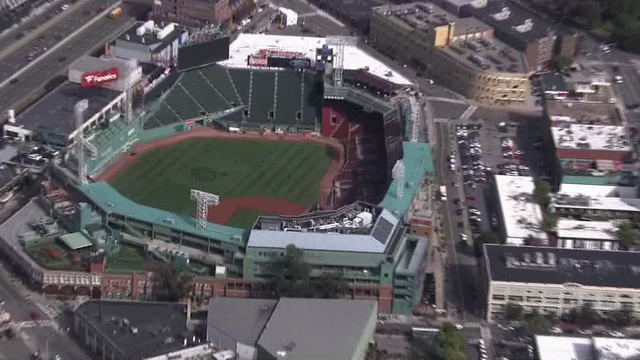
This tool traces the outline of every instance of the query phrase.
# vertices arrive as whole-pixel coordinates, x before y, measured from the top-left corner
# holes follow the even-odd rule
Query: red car
[[[467,200],[470,201],[476,201],[476,197],[472,195],[468,195],[470,196],[467,196]]]
[[[40,318],[40,316],[38,312],[36,311],[32,311],[30,315],[32,319],[36,320]]]

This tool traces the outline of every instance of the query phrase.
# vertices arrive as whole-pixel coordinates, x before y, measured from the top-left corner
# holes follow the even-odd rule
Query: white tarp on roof
[[[326,38],[289,36],[254,34],[240,34],[236,40],[230,44],[230,59],[219,62],[220,65],[235,68],[247,68],[247,58],[251,55],[255,55],[262,49],[283,51],[300,52],[313,61],[315,61],[316,53],[316,48],[321,48],[327,42]],[[356,46],[345,46],[345,56],[343,64],[345,70],[355,70],[368,67],[370,73],[397,84],[402,85],[412,85],[412,81],[397,73],[377,59]]]

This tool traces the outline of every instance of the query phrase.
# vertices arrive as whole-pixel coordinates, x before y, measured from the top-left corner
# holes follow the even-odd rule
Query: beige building
[[[537,309],[541,313],[551,313],[559,316],[589,302],[597,312],[606,313],[628,305],[640,316],[640,257],[640,253],[596,250],[564,249],[545,247],[513,246],[486,244],[484,254],[484,283],[487,296],[486,303],[486,313],[488,321],[503,319],[507,302],[522,305],[527,313]]]
[[[480,103],[491,105],[523,105],[530,94],[528,75],[529,71],[524,54],[494,38],[493,28],[474,18],[459,18],[432,4],[423,2],[398,5],[387,5],[374,8],[370,25],[369,41],[381,51],[401,62],[425,69],[428,77],[435,79],[438,83]]]

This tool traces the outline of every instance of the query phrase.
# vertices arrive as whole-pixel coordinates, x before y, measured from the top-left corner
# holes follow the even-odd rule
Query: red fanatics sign
[[[119,68],[113,68],[111,69],[105,70],[97,72],[88,73],[84,73],[82,77],[82,87],[92,87],[119,80]]]

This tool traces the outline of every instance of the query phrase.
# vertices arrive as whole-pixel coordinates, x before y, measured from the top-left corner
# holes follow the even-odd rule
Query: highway
[[[44,87],[48,81],[67,68],[74,61],[81,56],[101,47],[105,43],[114,38],[120,33],[134,23],[136,14],[131,14],[129,7],[124,6],[122,15],[116,19],[110,19],[104,16],[77,35],[54,50],[50,50],[40,58],[27,70],[15,78],[12,83],[8,83],[0,88],[0,109],[3,109],[0,119],[6,116],[6,109],[15,108],[17,112],[43,95],[45,91]],[[15,54],[10,56],[18,62],[14,66],[11,62],[10,74],[25,66],[26,62]],[[68,21],[55,26],[58,32],[65,31],[72,32],[76,30],[66,25]],[[70,15],[79,22],[86,23],[89,19],[83,18],[82,11]],[[2,73],[0,79],[6,79],[7,73]],[[19,55],[25,55],[22,49]],[[0,71],[8,71],[1,67]],[[51,46],[55,40],[51,39]]]

